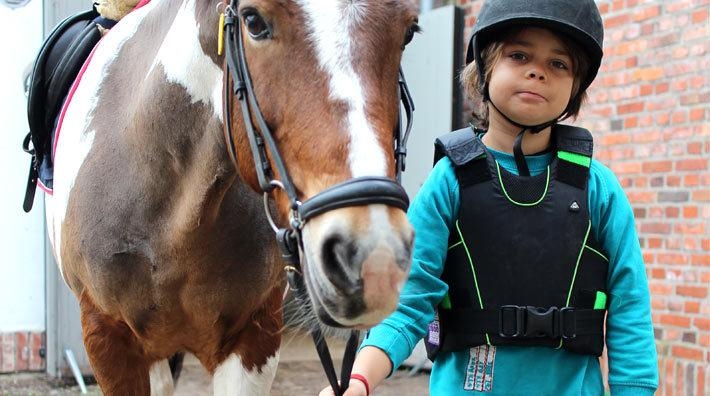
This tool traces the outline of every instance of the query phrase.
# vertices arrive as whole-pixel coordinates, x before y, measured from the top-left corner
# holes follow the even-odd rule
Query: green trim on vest
[[[609,260],[604,254],[593,248],[587,245],[584,246],[584,247],[595,253],[605,260],[605,261],[609,262]]]
[[[451,303],[449,295],[447,293],[442,300],[440,304],[440,306],[444,309],[451,309]]]
[[[546,170],[546,180],[545,189],[542,194],[537,201],[529,203],[514,201],[509,195],[507,191],[501,175],[501,171],[499,163],[496,160],[495,162],[497,169],[499,183],[506,198],[512,203],[519,206],[527,207],[534,206],[540,203],[544,199],[547,194],[549,188],[550,178],[550,167],[548,166]]]
[[[455,224],[460,239],[463,243],[463,245],[473,276],[474,283],[476,290],[478,300],[480,309],[484,309],[483,303],[477,278],[474,264],[468,247],[466,243],[462,232],[460,227],[458,219]],[[492,346],[489,336],[487,332],[485,335],[487,344]]]
[[[570,286],[568,292],[567,301],[566,299],[565,307],[569,307],[572,294],[572,292],[574,289],[575,280],[576,280],[580,262],[591,230],[591,222],[592,221],[588,220],[588,225],[583,242],[579,251],[572,278]],[[561,338],[557,349],[561,348],[565,338]]]
[[[604,292],[600,291],[597,291],[594,305],[593,309],[602,310],[606,309],[607,296]]]
[[[580,154],[560,150],[558,153],[558,158],[575,164],[589,168],[591,164],[591,158]]]

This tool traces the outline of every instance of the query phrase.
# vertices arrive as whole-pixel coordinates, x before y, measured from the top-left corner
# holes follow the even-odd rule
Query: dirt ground
[[[316,395],[328,383],[312,342],[308,336],[301,334],[289,334],[284,337],[280,363],[271,392],[271,396]],[[80,389],[72,379],[52,379],[41,373],[20,373],[14,374],[0,375],[0,395],[24,396],[29,395],[81,395]],[[428,395],[429,373],[422,371],[411,376],[408,370],[399,370],[372,393],[373,396],[420,396]],[[175,391],[175,396],[202,396],[212,395],[211,378],[192,354],[185,357],[183,369]],[[329,345],[338,373],[344,343],[336,339],[330,339]],[[101,395],[100,389],[94,384],[87,384],[88,395]]]

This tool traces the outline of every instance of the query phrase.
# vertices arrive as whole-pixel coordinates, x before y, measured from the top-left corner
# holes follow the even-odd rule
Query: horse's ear
[[[96,7],[96,11],[105,18],[117,21],[121,19],[131,11],[137,4],[139,0],[95,0]]]

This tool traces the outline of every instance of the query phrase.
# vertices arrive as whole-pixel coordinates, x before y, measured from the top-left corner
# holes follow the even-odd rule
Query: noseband
[[[409,199],[401,183],[401,174],[405,169],[406,145],[412,124],[414,104],[400,67],[398,80],[399,98],[402,104],[399,111],[398,122],[393,134],[393,142],[396,172],[395,180],[384,177],[357,177],[330,187],[302,202],[298,198],[295,187],[288,173],[273,135],[266,123],[258,105],[246,60],[237,0],[231,0],[224,13],[225,53],[227,65],[225,83],[228,84],[231,75],[233,93],[240,102],[247,136],[259,183],[264,195],[265,212],[273,229],[284,260],[288,263],[286,270],[289,286],[300,302],[307,303],[306,289],[301,271],[302,229],[309,219],[334,209],[373,204],[382,204],[407,211]],[[310,330],[323,366],[333,390],[340,396],[346,390],[359,337],[359,331],[352,331],[348,340],[341,370],[342,384],[338,383],[330,355],[319,325],[315,324]],[[282,189],[289,199],[291,212],[289,226],[282,229],[272,220],[268,200],[269,194],[276,188]],[[224,90],[224,112],[226,145],[231,159],[236,164],[236,152],[231,124],[231,96],[227,86]],[[275,180],[272,165],[267,156],[267,147],[280,179]],[[404,126],[402,107],[407,121]],[[340,326],[337,322],[329,325]]]

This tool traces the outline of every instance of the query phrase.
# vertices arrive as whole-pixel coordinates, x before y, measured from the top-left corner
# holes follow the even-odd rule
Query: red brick
[[[706,170],[708,169],[708,159],[687,159],[685,160],[681,160],[676,162],[676,170],[681,171]]]
[[[704,120],[705,116],[705,109],[691,109],[689,115],[690,122],[691,121],[700,121]]]
[[[672,187],[677,187],[681,185],[681,177],[677,175],[668,175],[666,178],[666,182],[667,186]]]
[[[704,357],[703,350],[699,348],[695,348],[684,346],[679,345],[675,345],[671,347],[673,356],[682,358],[687,359],[702,361]]]
[[[668,160],[663,160],[661,161],[656,161],[644,162],[642,165],[642,172],[646,173],[667,172],[671,172],[673,165],[672,161]]]
[[[687,187],[692,187],[699,186],[700,184],[700,176],[696,174],[687,174],[689,175],[685,175],[683,179],[684,179],[683,185]]]
[[[636,117],[629,117],[624,120],[624,127],[628,129],[629,128],[635,128],[638,124],[638,118]]]
[[[682,223],[676,224],[673,228],[675,233],[688,234],[696,234],[701,235],[704,231],[704,227],[702,223],[695,224],[691,223]]]
[[[665,264],[680,265],[684,265],[689,264],[690,260],[686,254],[680,253],[658,253],[657,256],[658,263]],[[669,244],[668,247],[674,247]]]
[[[701,330],[706,331],[710,331],[710,318],[696,317],[693,321],[694,326]]]
[[[705,266],[710,266],[710,254],[693,254],[691,257],[691,263],[692,265]]]
[[[0,366],[0,373],[6,373],[15,371],[15,340],[14,333],[0,333],[0,346],[2,349],[2,366]]]
[[[670,295],[673,291],[673,286],[670,286],[672,285],[661,282],[649,282],[649,288],[651,292],[652,295]]]
[[[688,328],[690,327],[691,321],[690,317],[679,315],[667,314],[659,315],[659,323],[664,324],[671,326],[679,327]]]
[[[617,106],[617,113],[620,114],[636,113],[641,112],[644,110],[644,102],[632,102],[634,103],[630,103]]]
[[[705,372],[703,368],[699,367],[697,371],[697,385],[695,394],[697,395],[701,395],[706,394],[705,383]]]
[[[677,207],[667,207],[665,210],[665,216],[669,218],[678,218],[680,213],[680,209]]]
[[[685,367],[684,363],[681,361],[676,361],[676,368],[675,395],[683,395],[684,393],[685,375],[684,371]],[[672,353],[674,357],[683,357],[676,355],[675,350],[676,346],[672,346]]]
[[[693,286],[685,285],[679,285],[675,288],[678,295],[692,297],[701,298],[705,298],[708,294],[708,287]]]
[[[638,22],[652,18],[657,17],[660,13],[660,6],[654,6],[641,10],[636,10],[634,13],[634,22]]]
[[[710,190],[694,190],[696,191],[692,191],[691,199],[695,201],[700,201],[705,202],[710,201]]]
[[[657,80],[664,76],[664,72],[662,68],[658,67],[651,67],[647,68],[643,68],[637,69],[633,71],[633,81],[652,81]]]
[[[29,366],[29,351],[28,332],[15,332],[15,371],[24,371],[28,370]]]
[[[695,301],[688,300],[684,302],[684,312],[689,313],[700,313],[700,303],[697,301]]]
[[[661,234],[670,234],[671,230],[671,225],[667,223],[645,223],[640,226],[642,233]]]
[[[706,8],[702,8],[693,12],[692,13],[691,19],[693,23],[706,23],[707,25],[708,19],[708,9]]]
[[[698,207],[696,206],[687,206],[683,207],[683,217],[687,219],[694,219],[698,217]]]
[[[45,363],[45,359],[40,356],[40,351],[45,345],[43,332],[31,332],[30,335],[30,347],[29,366],[29,370],[36,371],[43,371],[46,367]]]

